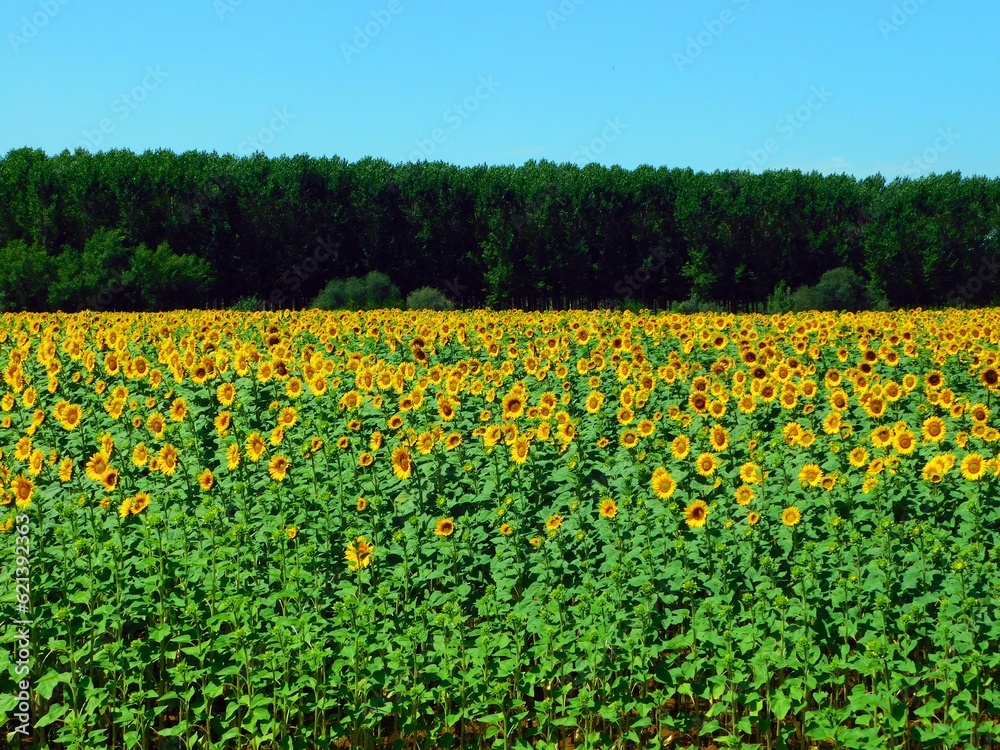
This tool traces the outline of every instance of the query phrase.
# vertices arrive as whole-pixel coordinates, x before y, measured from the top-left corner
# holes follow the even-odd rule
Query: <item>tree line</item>
[[[858,178],[787,170],[756,173],[641,166],[635,169],[529,161],[522,166],[459,167],[440,162],[394,164],[370,157],[352,163],[339,158],[236,156],[199,152],[66,151],[50,157],[39,149],[12,149],[0,162],[0,309],[162,309],[232,303],[252,296],[273,307],[306,306],[331,279],[385,272],[405,294],[420,287],[437,287],[461,306],[590,306],[620,303],[665,304],[694,297],[737,310],[761,309],[777,288],[815,284],[827,270],[849,267],[892,306],[984,305],[1000,300],[1000,180],[949,173],[914,179]]]

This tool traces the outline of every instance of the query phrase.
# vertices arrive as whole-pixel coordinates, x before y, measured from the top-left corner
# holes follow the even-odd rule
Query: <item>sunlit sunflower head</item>
[[[288,458],[283,455],[279,454],[271,458],[268,465],[268,473],[271,478],[276,481],[284,481],[290,468],[290,463]]]
[[[687,505],[684,511],[684,518],[687,525],[692,528],[701,528],[706,524],[709,513],[709,507],[704,501],[699,499],[692,502]]]
[[[702,477],[710,477],[715,473],[718,463],[714,454],[705,452],[699,455],[695,463],[696,470]]]
[[[215,483],[215,478],[211,470],[206,468],[198,476],[198,482],[203,491],[207,492],[207,491],[211,490]]]
[[[791,527],[800,523],[801,519],[801,514],[799,510],[796,506],[790,506],[783,510],[781,518],[784,525]]]
[[[823,476],[823,471],[817,464],[811,463],[806,463],[799,472],[798,478],[801,485],[805,487],[818,486],[822,480]]]
[[[553,532],[559,529],[563,522],[563,515],[556,513],[548,517],[545,523],[546,528],[549,532]]]
[[[670,449],[673,457],[677,460],[683,460],[690,454],[690,439],[685,435],[678,435],[672,440]]]
[[[347,560],[349,568],[353,571],[358,571],[369,566],[372,560],[374,547],[371,543],[362,536],[358,536],[355,540],[349,543],[345,551],[345,559]]]
[[[742,506],[745,506],[750,504],[754,498],[755,494],[753,488],[745,484],[739,486],[735,491],[735,499],[738,504]]]
[[[977,453],[969,453],[961,461],[960,468],[962,476],[967,480],[972,481],[976,481],[980,479],[985,475],[987,468],[987,462],[981,454]]]
[[[618,511],[618,507],[614,500],[610,498],[606,498],[601,501],[600,510],[600,515],[607,519],[614,519]]]
[[[435,525],[434,533],[439,536],[444,537],[449,537],[455,532],[455,525],[453,519],[449,517],[445,518],[439,518]]]
[[[664,467],[660,467],[653,471],[651,482],[653,491],[656,496],[661,499],[668,499],[673,495],[676,490],[677,486],[676,482],[668,471]]]
[[[405,480],[409,479],[412,473],[412,461],[408,450],[405,446],[401,445],[395,448],[392,453],[392,463],[393,471],[396,477],[401,480]]]

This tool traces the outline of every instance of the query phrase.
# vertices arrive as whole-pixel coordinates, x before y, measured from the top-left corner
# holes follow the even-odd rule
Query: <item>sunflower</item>
[[[175,473],[178,463],[178,453],[175,447],[168,443],[162,447],[159,454],[160,466],[160,471],[166,476],[171,476]]]
[[[695,463],[696,470],[702,477],[711,477],[715,472],[718,464],[714,454],[705,452],[699,455]]]
[[[130,515],[133,506],[134,498],[132,497],[126,497],[122,502],[119,508],[119,517],[124,518]]]
[[[756,525],[759,521],[761,517],[759,513],[755,511],[750,511],[747,516],[748,525],[752,526]]]
[[[351,571],[358,571],[367,567],[371,562],[373,554],[374,546],[362,536],[358,536],[353,542],[349,543],[345,551],[345,557]]]
[[[406,480],[411,477],[413,465],[408,449],[404,446],[400,445],[393,450],[391,459],[394,475],[401,480]]]
[[[271,458],[268,465],[268,474],[274,480],[279,482],[284,481],[287,475],[290,465],[288,458],[283,455],[279,454]]]
[[[750,504],[754,498],[755,494],[753,488],[745,484],[738,486],[735,492],[735,499],[737,503],[742,506],[745,506]]]
[[[761,483],[763,479],[762,469],[759,465],[753,462],[747,462],[742,465],[740,471],[740,478],[744,483],[749,485]]]
[[[653,471],[651,480],[652,488],[655,495],[660,499],[669,499],[674,493],[677,487],[677,483],[665,468],[660,467]]]
[[[1000,385],[1000,373],[995,366],[985,368],[980,375],[980,381],[984,387],[992,391],[997,390]]]
[[[74,465],[72,459],[68,458],[64,458],[60,463],[58,471],[58,475],[61,482],[66,483],[70,481],[72,477]]]
[[[598,391],[594,391],[589,394],[585,403],[585,407],[588,413],[595,414],[601,410],[605,399],[604,395]]]
[[[117,488],[119,480],[119,474],[117,470],[113,468],[109,468],[101,478],[101,482],[107,492],[110,492]]]
[[[235,385],[230,382],[224,382],[217,387],[216,394],[217,399],[221,405],[227,407],[231,406],[235,399],[236,393]]]
[[[600,515],[608,520],[615,518],[618,511],[618,507],[614,500],[610,498],[602,500],[600,507]]]
[[[360,466],[366,468],[370,466],[374,463],[374,457],[371,453],[367,452],[362,452],[358,457],[358,462]]]
[[[137,515],[147,508],[150,502],[150,497],[148,493],[144,492],[139,492],[133,497],[130,509],[130,513],[133,515]]]
[[[285,528],[285,534],[289,540],[294,540],[298,533],[297,527],[293,525]]]
[[[796,506],[790,506],[783,510],[781,518],[784,525],[792,527],[798,524],[801,520],[801,514],[799,510]]]
[[[240,463],[240,459],[241,455],[238,443],[234,442],[228,445],[226,452],[227,470],[231,472],[236,470]]]
[[[455,525],[452,518],[448,517],[449,518],[439,518],[435,525],[434,533],[439,536],[444,537],[449,537],[455,532]]]
[[[513,526],[509,523],[506,522],[501,524],[500,529],[500,533],[505,536],[509,536],[513,534],[514,530]]]
[[[554,532],[558,530],[562,524],[564,519],[562,515],[557,513],[549,516],[545,523],[546,529],[550,532]]]
[[[699,499],[692,502],[687,505],[684,511],[684,518],[687,525],[692,528],[699,528],[704,526],[710,511],[708,506],[704,501]]]
[[[856,468],[861,468],[868,462],[868,451],[862,446],[858,446],[851,450],[848,456],[849,463]]]
[[[711,450],[717,453],[725,451],[729,446],[729,433],[722,425],[716,424],[711,429],[709,435]]]
[[[916,436],[908,429],[904,427],[895,433],[893,441],[893,445],[896,451],[903,455],[908,455],[914,451],[917,445]]]
[[[34,492],[35,486],[32,480],[21,475],[17,475],[11,483],[11,488],[18,508],[24,509],[30,505],[30,500]]]
[[[985,475],[987,468],[986,461],[983,456],[977,453],[970,453],[964,457],[960,465],[961,474],[967,480],[972,481],[976,481],[980,479]]]
[[[162,437],[166,428],[166,424],[164,416],[158,412],[154,412],[147,420],[146,425],[147,429],[154,437],[158,439]]]
[[[690,439],[684,435],[678,435],[671,443],[671,455],[677,460],[683,460],[690,454]]]
[[[57,421],[65,430],[70,431],[74,430],[79,424],[82,418],[82,410],[80,406],[64,402],[60,402],[65,405],[61,410],[57,408]]]
[[[368,508],[368,502],[366,498],[362,496],[358,496],[356,503],[356,509],[358,512],[362,512]]]
[[[110,467],[110,457],[104,451],[99,451],[91,456],[86,465],[85,469],[86,477],[96,482],[101,482],[104,475]]]
[[[253,432],[246,438],[246,450],[247,456],[251,462],[256,463],[260,460],[266,450],[266,444],[263,438],[259,432]]]
[[[211,470],[207,468],[198,475],[197,480],[203,491],[207,492],[212,489],[215,483],[215,478]]]
[[[811,463],[806,463],[799,472],[798,478],[801,485],[805,487],[810,486],[815,486],[819,485],[823,477],[823,471],[817,464]]]
[[[184,420],[188,413],[188,406],[186,400],[182,397],[178,397],[173,401],[169,410],[170,419],[175,422],[180,422]]]

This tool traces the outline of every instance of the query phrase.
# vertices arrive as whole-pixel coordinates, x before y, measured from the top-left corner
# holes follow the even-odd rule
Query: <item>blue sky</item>
[[[28,145],[54,154],[65,149],[191,149],[232,153],[336,155],[353,160],[369,155],[397,162],[428,159],[460,164],[521,164],[530,158],[564,162],[754,170],[789,168],[865,176],[879,172],[889,178],[949,171],[1000,176],[999,122],[1000,4],[994,0],[814,0],[798,3],[761,0],[506,0],[502,3],[477,0],[292,0],[280,3],[261,0],[5,0],[0,17],[0,152]]]

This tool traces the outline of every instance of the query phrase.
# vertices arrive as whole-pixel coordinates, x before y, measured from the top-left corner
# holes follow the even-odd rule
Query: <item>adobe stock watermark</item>
[[[280,280],[281,286],[274,288],[270,293],[265,301],[273,309],[282,309],[289,299],[288,294],[294,295],[308,279],[320,269],[324,263],[332,257],[335,250],[341,246],[341,241],[333,239],[331,234],[318,240],[313,252],[283,274]]]
[[[704,28],[695,35],[687,37],[687,43],[683,51],[675,51],[673,55],[673,61],[679,72],[683,72],[702,56],[708,48],[712,46],[738,18],[737,12],[744,12],[751,4],[753,0],[731,0],[736,10],[727,7],[715,18],[707,20],[702,24]]]
[[[68,5],[71,0],[43,0],[38,5],[39,10],[31,15],[22,17],[22,24],[18,33],[12,32],[8,33],[8,39],[15,54],[25,45],[38,36],[40,30],[48,25],[59,13],[62,7]]]
[[[15,644],[14,675],[20,680],[17,684],[17,702],[13,716],[16,723],[13,732],[26,737],[31,736],[31,685],[30,676],[32,663],[31,612],[30,580],[31,576],[31,549],[29,516],[21,514],[15,517],[15,566],[12,572],[15,588],[16,607],[18,619],[12,620],[17,629]]]
[[[791,140],[813,117],[819,110],[823,108],[833,95],[825,86],[814,86],[804,103],[778,120],[775,126],[776,132],[784,138],[769,137],[757,148],[747,151],[749,158],[741,164],[740,169],[744,171],[751,171],[761,168],[781,149],[782,143]]]
[[[606,119],[604,128],[599,136],[594,138],[589,144],[577,148],[570,157],[571,162],[585,161],[589,163],[593,162],[596,156],[600,156],[608,149],[609,145],[617,141],[623,131],[627,129],[628,125],[622,123],[619,117]]]
[[[428,160],[449,137],[450,133],[459,130],[465,123],[479,108],[486,101],[490,98],[501,85],[493,75],[479,77],[477,86],[473,93],[466,97],[459,103],[454,104],[445,111],[442,116],[443,122],[451,127],[447,130],[441,127],[433,129],[428,138],[419,138],[414,141],[416,148],[410,155],[410,161]]]
[[[287,107],[280,110],[276,108],[272,109],[272,116],[268,124],[260,129],[257,133],[250,136],[239,145],[240,152],[246,154],[261,151],[263,146],[268,145],[274,141],[278,134],[282,133],[296,117],[288,112]]]
[[[365,49],[386,29],[391,25],[395,17],[401,14],[404,8],[400,0],[391,0],[384,8],[371,13],[372,20],[368,21],[362,26],[356,26],[354,36],[350,43],[342,42],[340,46],[341,51],[347,63],[351,63],[353,58]]]
[[[903,166],[904,173],[914,177],[919,177],[928,174],[941,157],[951,149],[954,144],[961,137],[949,127],[939,129],[937,136],[931,145],[920,154],[911,157]]]
[[[984,256],[978,269],[964,284],[957,287],[946,296],[947,303],[954,308],[962,306],[963,302],[967,303],[972,301],[983,289],[985,285],[995,277],[1000,270],[1000,258],[996,257]]]
[[[879,20],[876,25],[881,34],[884,41],[889,40],[892,35],[897,32],[926,5],[929,0],[906,0],[894,5],[890,16]]]
[[[214,0],[213,7],[219,20],[223,22],[228,14],[232,13],[242,4],[243,0]]]
[[[78,148],[89,149],[97,149],[103,142],[107,136],[114,132],[119,124],[127,120],[131,115],[152,92],[159,88],[170,75],[157,66],[147,66],[146,73],[140,83],[127,92],[122,94],[112,102],[111,111],[119,116],[115,119],[108,117],[102,118],[95,128],[83,130],[84,139],[78,144]]]
[[[571,16],[575,14],[576,10],[586,2],[586,0],[562,0],[559,4],[556,9],[549,9],[546,13],[546,18],[552,30],[556,30],[559,25],[566,22]]]

